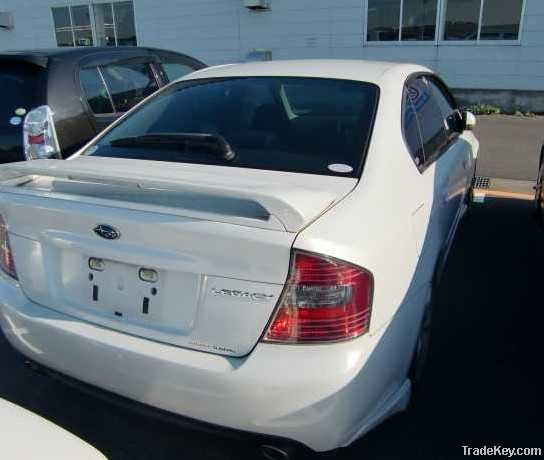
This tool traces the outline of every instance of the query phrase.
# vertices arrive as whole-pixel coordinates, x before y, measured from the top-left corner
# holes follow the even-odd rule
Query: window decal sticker
[[[346,174],[350,173],[354,170],[351,166],[344,164],[332,164],[328,166],[328,169],[333,172]]]

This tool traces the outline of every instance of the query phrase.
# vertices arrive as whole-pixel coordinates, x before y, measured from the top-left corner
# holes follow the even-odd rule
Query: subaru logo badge
[[[110,240],[114,240],[119,239],[121,235],[119,231],[113,227],[109,225],[102,224],[98,224],[93,230],[97,235],[105,239]]]

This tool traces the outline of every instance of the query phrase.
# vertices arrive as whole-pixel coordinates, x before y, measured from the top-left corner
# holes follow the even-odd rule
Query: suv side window
[[[405,140],[412,157],[417,167],[422,166],[425,162],[424,152],[419,125],[415,109],[409,94],[409,88],[405,85],[403,96],[403,104],[402,108],[403,112],[402,127]]]
[[[416,111],[424,150],[425,164],[426,165],[434,161],[447,145],[450,139],[446,121],[443,115],[434,93],[426,77],[419,77],[408,82],[408,93]]]
[[[94,114],[112,114],[114,109],[107,90],[97,68],[84,68],[80,70],[80,81],[84,95],[90,107]]]
[[[195,69],[188,65],[183,63],[177,62],[163,62],[159,65],[162,67],[163,74],[166,78],[168,82],[172,82],[186,75],[195,71]]]
[[[116,112],[126,112],[139,102],[159,89],[159,85],[156,79],[152,68],[149,63],[128,63],[126,64],[114,64],[103,67],[102,72],[111,94]]]

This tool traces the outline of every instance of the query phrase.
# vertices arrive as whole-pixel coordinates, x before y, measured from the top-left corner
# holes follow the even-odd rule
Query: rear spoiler
[[[287,191],[282,187],[237,180],[235,184],[220,183],[221,176],[185,174],[177,170],[173,176],[162,173],[153,174],[153,168],[144,176],[110,164],[107,158],[80,158],[72,160],[37,160],[4,165],[0,171],[0,193],[40,194],[40,192],[25,186],[39,177],[61,179],[87,184],[87,186],[124,187],[142,192],[158,193],[163,192],[187,193],[208,200],[217,198],[218,202],[230,198],[265,210],[266,217],[274,217],[267,225],[252,225],[258,227],[275,229],[290,232],[298,232],[335,203],[336,193],[302,187],[289,187]],[[152,205],[134,207],[134,202],[121,202],[117,205],[124,208],[141,209],[158,212]],[[41,192],[42,197],[63,199],[62,193],[52,191]],[[263,221],[263,213],[257,214],[244,216],[245,223],[251,219]],[[210,220],[233,222],[230,218],[224,216]],[[210,213],[217,217],[223,214],[220,208]],[[191,216],[191,212],[184,209],[182,213],[171,212],[185,216]],[[107,205],[114,206],[113,201],[107,200]],[[279,222],[282,227],[273,224]],[[100,203],[104,204],[101,198]]]

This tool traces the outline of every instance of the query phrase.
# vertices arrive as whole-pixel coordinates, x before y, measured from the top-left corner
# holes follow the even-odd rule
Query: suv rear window
[[[45,88],[43,84],[43,71],[30,65],[24,65],[13,63],[5,64],[2,62],[0,66],[0,129],[9,125],[11,118],[16,116],[17,109],[24,109],[28,111],[38,106],[45,104]]]
[[[372,127],[378,96],[378,89],[374,84],[334,79],[273,77],[249,77],[187,81],[175,84],[152,98],[130,116],[106,134],[88,151],[88,155],[189,163],[195,163],[353,177],[359,176]],[[207,134],[224,138],[236,155],[229,161],[188,143],[176,147],[172,138],[177,134]],[[161,135],[169,134],[169,141],[164,145],[138,144],[138,138],[152,135],[153,140]]]

